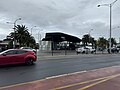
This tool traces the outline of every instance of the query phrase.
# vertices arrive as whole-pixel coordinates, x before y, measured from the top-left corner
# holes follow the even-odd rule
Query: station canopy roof
[[[77,37],[69,35],[64,33],[58,32],[54,32],[52,33],[46,33],[45,39],[44,37],[42,40],[43,41],[49,41],[60,42],[64,41],[73,42],[82,42],[80,41],[82,40]]]

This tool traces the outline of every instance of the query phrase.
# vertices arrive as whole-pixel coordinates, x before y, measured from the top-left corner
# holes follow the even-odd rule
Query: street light
[[[112,24],[111,25],[112,21],[112,7],[115,3],[117,0],[115,0],[115,1],[109,4],[106,4],[98,5],[98,7],[103,6],[108,6],[110,9],[110,35],[109,38],[110,36],[109,45],[109,53],[111,53],[111,36]]]
[[[113,29],[117,29],[116,28],[120,29],[120,26],[118,26]],[[120,36],[119,38],[119,45],[120,43]]]
[[[15,36],[16,23],[18,20],[21,20],[21,18],[19,18],[15,20],[14,23],[11,23],[15,26],[13,26],[14,32],[14,36],[13,40],[14,38],[13,43],[13,47],[15,50],[16,42],[16,37],[15,39],[16,34]],[[7,22],[5,23],[9,23],[11,22]]]
[[[14,29],[13,27],[14,31],[14,42],[13,47],[15,50],[16,43],[15,32],[16,26],[16,22],[19,20],[21,20],[21,18],[19,18],[15,20],[14,25]]]
[[[90,41],[90,34],[93,29],[90,29],[88,34],[89,36],[89,43]]]
[[[37,36],[38,34],[38,39],[39,49],[42,50],[41,41],[41,39],[42,37],[40,32],[45,31],[43,29],[39,29],[38,33]]]
[[[90,34],[93,29],[90,29],[88,34],[90,35]]]
[[[120,36],[119,38],[119,45],[120,43]],[[120,26],[117,27],[120,28]]]
[[[32,31],[34,27],[35,27],[37,26],[33,26],[31,29],[31,34],[32,36]]]

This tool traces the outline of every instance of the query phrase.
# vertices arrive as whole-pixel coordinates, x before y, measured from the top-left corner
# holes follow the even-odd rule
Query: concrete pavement
[[[55,56],[58,55],[56,56],[61,55],[77,55],[76,51],[74,50],[55,50],[51,51],[47,50],[39,50],[37,51],[38,55],[47,56]],[[96,51],[95,55],[96,54],[108,54],[108,52],[107,51],[101,52],[103,51]],[[89,54],[90,54],[90,53],[89,52]]]
[[[52,51],[48,51],[44,50],[45,51],[37,51],[38,60],[52,59],[61,58],[66,58],[79,57],[87,57],[97,55],[107,55],[105,54],[109,55],[107,51],[102,52],[100,51],[95,52],[97,53],[92,54],[88,53],[90,54],[77,54],[75,50],[67,50],[65,53],[65,50],[54,50],[52,55]],[[119,53],[118,52],[118,54],[119,54]]]

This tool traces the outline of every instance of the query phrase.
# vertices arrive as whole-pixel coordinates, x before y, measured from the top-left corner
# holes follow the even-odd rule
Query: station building
[[[39,49],[42,50],[66,50],[64,49],[71,50],[75,50],[75,48],[76,48],[79,43],[80,45],[81,39],[75,36],[69,35],[64,33],[58,32],[53,32],[51,33],[46,33],[45,38],[42,39],[42,41],[40,41],[39,46],[40,44]]]

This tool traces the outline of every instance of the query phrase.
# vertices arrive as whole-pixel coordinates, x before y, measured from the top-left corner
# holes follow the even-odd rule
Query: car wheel
[[[81,52],[76,52],[78,54]]]
[[[33,65],[34,63],[34,62],[33,58],[27,58],[25,62],[27,65]]]
[[[95,53],[93,52],[95,51],[91,51],[91,54]]]
[[[81,52],[84,54],[85,52],[86,51]]]

